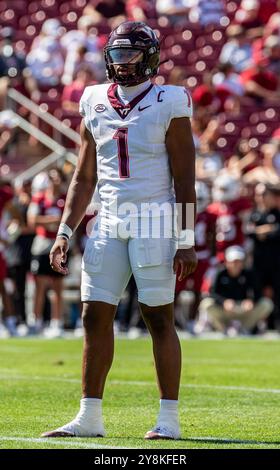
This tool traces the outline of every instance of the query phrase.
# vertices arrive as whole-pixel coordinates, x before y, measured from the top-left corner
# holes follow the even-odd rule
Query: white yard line
[[[181,384],[181,387],[186,388],[203,388],[208,389],[240,391],[258,393],[263,393],[280,394],[280,389],[267,388],[249,387],[245,386],[223,385],[199,384]],[[46,381],[58,382],[73,383],[80,383],[80,379],[70,378],[64,377],[42,376],[35,376],[31,377],[26,375],[10,375],[0,375],[0,381],[9,380],[23,380]],[[124,385],[147,386],[156,386],[156,382],[142,381],[118,380],[109,380],[107,384],[116,385]]]
[[[44,443],[48,443],[49,445],[60,446],[62,445],[65,448],[70,447],[68,448],[74,447],[90,449],[128,449],[128,447],[113,446],[91,443],[79,442],[79,438],[69,438],[74,440],[72,442],[64,440],[59,440],[55,438],[28,438],[22,437],[4,436],[0,436],[0,442],[6,442],[10,441],[26,443],[37,443],[39,444]]]
[[[280,389],[264,388],[251,387],[243,386],[227,386],[221,385],[199,384],[183,384],[180,386],[188,388],[204,388],[222,390],[242,391],[247,392],[259,393],[263,393],[280,394]]]
[[[226,386],[222,385],[200,384],[181,384],[181,387],[186,388],[202,388],[222,390],[246,391],[250,392],[263,393],[269,393],[280,394],[280,389],[261,388],[241,386]],[[140,385],[142,386],[151,385],[156,385],[152,382],[130,381],[113,380],[108,383],[119,385],[118,384]]]
[[[50,446],[63,446],[63,448],[69,448],[92,449],[142,449],[142,447],[130,447],[112,446],[92,443],[80,442],[79,441],[80,438],[68,438],[73,440],[73,442],[66,440],[61,440],[54,438],[50,439],[44,438],[28,438],[24,437],[4,436],[0,436],[0,442],[7,442],[30,443],[39,444],[46,443]],[[198,442],[203,442],[227,444],[252,445],[261,446],[276,445],[276,442],[265,442],[249,440],[234,439],[230,438],[212,437],[206,436],[208,437],[191,437],[185,440],[187,441]]]

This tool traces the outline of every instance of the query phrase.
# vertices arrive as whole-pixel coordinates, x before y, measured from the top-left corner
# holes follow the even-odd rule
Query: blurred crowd
[[[10,88],[18,90],[77,131],[79,126],[78,104],[85,86],[106,81],[103,48],[110,30],[126,19],[145,21],[155,29],[160,39],[162,64],[155,80],[158,84],[184,85],[191,91],[194,103],[193,132],[196,149],[198,212],[196,228],[196,241],[199,264],[196,273],[184,282],[176,282],[176,327],[194,334],[215,330],[229,335],[261,333],[269,329],[280,330],[280,80],[280,2],[276,0],[150,0],[73,0],[68,2],[49,0],[28,2],[24,0],[0,0],[0,208],[0,280],[3,326],[11,335],[43,333],[50,337],[62,335],[63,329],[80,329],[79,284],[79,265],[86,236],[86,225],[90,217],[86,217],[72,243],[70,256],[71,276],[65,280],[50,271],[47,255],[56,233],[71,173],[67,167],[54,168],[18,185],[13,184],[13,177],[19,161],[29,163],[31,143],[40,155],[42,149],[34,136],[30,136],[27,147],[22,145],[22,135],[7,107],[7,93]],[[137,307],[135,282],[131,279],[117,312],[116,329],[133,335],[146,330]],[[15,111],[52,137],[54,132],[21,105]],[[66,140],[62,144],[73,149],[73,144]]]

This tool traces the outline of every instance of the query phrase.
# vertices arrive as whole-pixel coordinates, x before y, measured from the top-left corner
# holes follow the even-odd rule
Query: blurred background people
[[[181,304],[190,303],[186,320],[186,326],[189,332],[196,333],[195,329],[196,321],[198,318],[198,314],[205,275],[211,264],[215,255],[215,238],[216,232],[215,228],[216,220],[215,216],[208,211],[208,207],[210,202],[210,191],[208,187],[204,182],[198,181],[196,184],[197,206],[197,214],[195,230],[195,245],[198,261],[198,265],[196,271],[186,279],[182,281],[177,280],[176,285],[176,303],[181,302]],[[189,291],[193,293],[193,296],[190,301],[188,296],[180,295],[180,292]]]
[[[14,232],[16,228],[18,234],[14,233],[14,242],[9,245],[7,251],[8,276],[14,283],[13,303],[17,318],[18,325],[19,324],[27,325],[26,300],[27,276],[30,271],[31,255],[31,247],[35,235],[33,227],[29,227],[27,221],[27,211],[28,211],[32,196],[31,191],[32,184],[30,180],[27,180],[16,187],[12,203],[18,212],[18,227],[15,227]]]
[[[258,184],[255,190],[255,200],[256,204],[255,208],[251,214],[247,228],[247,232],[253,241],[253,268],[263,294],[273,299],[275,307],[274,316],[274,327],[280,329],[280,212],[278,202],[279,188],[268,185]]]
[[[244,245],[245,238],[244,235],[243,227],[248,218],[251,205],[250,201],[246,198],[241,196],[240,182],[229,174],[225,173],[217,177],[213,185],[213,202],[208,208],[209,212],[215,216],[216,222],[216,256],[219,261],[224,261],[225,252],[227,248],[233,245]]]
[[[60,336],[62,329],[62,321],[63,305],[62,301],[63,289],[63,280],[62,276],[52,270],[49,261],[49,252],[55,238],[64,206],[65,200],[65,193],[62,184],[62,175],[56,168],[46,173],[38,174],[34,180],[35,192],[32,198],[28,211],[27,218],[29,226],[35,229],[36,235],[33,241],[31,251],[32,256],[31,263],[31,271],[35,278],[36,287],[35,292],[33,312],[34,316],[34,322],[33,326],[36,332],[41,332],[44,326],[43,321],[43,311],[46,293],[51,285],[53,293],[52,300],[52,307],[50,327],[47,334],[53,337]]]
[[[95,76],[93,71],[91,67],[87,65],[82,65],[77,71],[75,80],[71,82],[71,84],[65,86],[63,90],[62,97],[62,106],[64,110],[78,113],[80,99],[86,86],[92,85],[96,84]]]
[[[13,216],[12,205],[12,201],[14,193],[12,188],[8,182],[0,179],[0,296],[2,303],[2,314],[3,322],[11,336],[17,336],[17,321],[15,309],[12,303],[11,297],[8,291],[6,282],[7,280],[7,266],[6,251],[10,241],[9,236],[7,231],[8,225],[6,217]]]
[[[5,110],[8,87],[14,88],[22,92],[24,92],[29,86],[26,72],[27,66],[25,53],[17,51],[14,46],[14,42],[15,32],[13,28],[9,27],[3,27],[0,31],[0,111]]]
[[[64,283],[49,270],[47,253],[55,234],[65,190],[64,177],[69,181],[75,165],[63,159],[68,151],[77,152],[77,141],[60,134],[58,121],[53,127],[41,119],[46,112],[56,117],[64,128],[78,131],[81,119],[77,105],[85,87],[106,81],[103,57],[103,48],[111,29],[127,18],[148,23],[160,38],[162,63],[154,80],[158,85],[167,84],[185,86],[192,95],[194,106],[194,115],[191,122],[196,150],[196,165],[198,205],[196,244],[199,260],[198,271],[185,282],[176,284],[176,325],[192,334],[203,334],[208,328],[200,300],[210,293],[219,269],[225,269],[225,251],[232,246],[242,247],[246,254],[245,269],[253,269],[261,297],[269,298],[274,304],[273,312],[261,321],[270,329],[279,330],[279,253],[280,167],[280,81],[280,0],[235,0],[231,1],[181,0],[131,0],[125,1],[99,0],[46,3],[23,0],[11,3],[8,10],[1,10],[0,45],[0,175],[2,179],[0,196],[1,218],[1,266],[3,318],[9,318],[10,334],[23,334],[22,324],[33,322],[32,332],[40,332],[52,319],[50,336],[60,335],[62,324],[71,328],[80,323],[78,303],[80,273],[76,271],[88,235],[87,227],[94,214],[86,216],[73,241],[71,262],[75,271]],[[135,336],[146,333],[137,308],[135,283],[131,279],[118,310],[116,326],[120,333]],[[65,148],[65,154],[58,159],[58,167],[64,170],[52,177],[49,171],[34,177],[34,165],[49,168],[43,159],[52,152],[35,134],[24,131],[29,122],[43,133],[45,142],[50,138]],[[40,118],[24,105],[24,97],[30,98],[40,109]],[[8,96],[13,88],[23,94],[19,103]],[[32,300],[35,280],[35,304]],[[237,331],[248,330],[243,324]]]
[[[255,326],[261,321],[266,319],[273,309],[273,304],[271,300],[267,298],[262,298],[260,291],[255,280],[253,271],[245,269],[244,265],[245,257],[245,252],[240,246],[233,246],[226,249],[225,254],[225,266],[217,275],[211,289],[210,297],[206,298],[202,301],[201,309],[206,311],[208,316],[209,322],[219,331],[232,335],[238,334],[239,330],[245,333],[252,331]]]
[[[61,49],[59,44],[53,37],[45,37],[37,44],[32,49],[26,59],[28,65],[32,76],[36,82],[36,85],[39,90],[58,85],[59,84],[63,73],[64,65],[64,61]]]

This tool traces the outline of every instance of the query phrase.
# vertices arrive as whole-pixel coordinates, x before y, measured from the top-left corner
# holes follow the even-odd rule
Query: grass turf
[[[136,340],[117,339],[114,363],[108,379],[104,400],[104,415],[107,437],[94,439],[76,439],[38,440],[41,433],[64,424],[73,418],[78,408],[80,396],[80,369],[82,342],[76,339],[70,340],[12,339],[0,340],[0,448],[113,448],[165,448],[187,449],[192,448],[280,448],[280,409],[279,405],[280,391],[280,342],[255,339],[215,340],[182,340],[183,362],[180,406],[182,441],[143,441],[143,435],[155,422],[158,409],[158,399],[150,340],[145,338]]]

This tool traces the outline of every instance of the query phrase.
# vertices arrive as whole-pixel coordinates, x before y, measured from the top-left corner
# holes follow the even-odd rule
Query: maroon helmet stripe
[[[153,86],[152,82],[149,87],[140,94],[134,98],[131,102],[126,105],[123,104],[120,100],[118,96],[117,90],[118,84],[114,83],[109,87],[108,92],[108,98],[111,105],[116,111],[120,116],[123,119],[127,116],[132,109],[146,96],[153,87]]]

